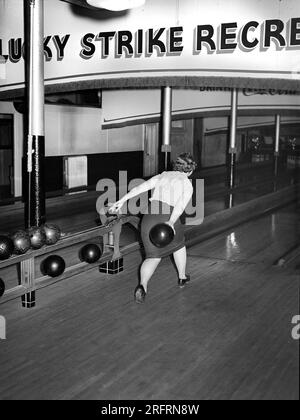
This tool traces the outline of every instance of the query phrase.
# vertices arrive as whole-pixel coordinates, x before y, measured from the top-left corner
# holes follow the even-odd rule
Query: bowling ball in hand
[[[44,245],[46,241],[46,237],[44,231],[42,227],[32,227],[28,229],[28,232],[30,239],[32,249],[40,249]]]
[[[30,238],[27,232],[23,230],[19,230],[13,234],[11,238],[13,242],[14,246],[14,253],[18,255],[22,255],[24,254],[30,249],[31,245]]]
[[[61,236],[61,231],[59,227],[53,224],[45,224],[44,227],[43,227],[46,238],[46,244],[49,245],[53,245],[57,243]]]
[[[41,271],[46,275],[53,278],[58,277],[64,273],[66,266],[65,262],[63,258],[57,255],[53,255],[48,257],[42,262]]]
[[[0,278],[0,297],[2,297],[5,291],[5,285],[4,281]]]
[[[173,241],[174,237],[174,232],[171,226],[168,225],[164,223],[161,223],[156,225],[150,230],[150,234],[149,234],[151,242],[157,247],[159,248],[163,248],[167,246]]]
[[[94,244],[87,244],[81,249],[80,253],[80,257],[81,261],[83,261],[89,264],[91,264],[95,263],[101,258],[102,252],[98,245]]]
[[[5,260],[9,258],[10,258],[13,253],[14,249],[14,245],[11,239],[7,236],[1,235],[0,238],[0,260]]]

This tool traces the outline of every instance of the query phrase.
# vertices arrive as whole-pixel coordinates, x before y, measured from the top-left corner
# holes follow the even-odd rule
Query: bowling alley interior
[[[211,400],[299,400],[299,382],[300,176],[300,9],[298,0],[258,0],[231,0],[227,2],[191,0],[124,0],[121,7],[118,0],[0,0],[0,400],[7,400],[190,401]],[[128,193],[133,182],[141,183],[172,169],[173,162],[184,153],[193,157],[197,167],[191,175],[193,214],[182,214],[187,254],[187,273],[191,279],[183,288],[178,287],[176,265],[172,256],[163,259],[150,280],[145,302],[140,306],[134,299],[134,291],[140,281],[140,268],[146,256],[141,236],[141,215],[130,212],[111,214],[108,207]]]

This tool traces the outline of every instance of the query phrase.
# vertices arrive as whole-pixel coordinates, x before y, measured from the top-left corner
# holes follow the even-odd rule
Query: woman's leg
[[[173,254],[176,266],[178,271],[179,279],[183,279],[181,280],[187,279],[186,275],[186,271],[187,257],[186,247],[184,247],[177,251]]]
[[[149,258],[144,261],[141,267],[141,283],[140,283],[144,288],[145,292],[147,292],[147,289],[148,283],[155,271],[161,260],[161,258]]]

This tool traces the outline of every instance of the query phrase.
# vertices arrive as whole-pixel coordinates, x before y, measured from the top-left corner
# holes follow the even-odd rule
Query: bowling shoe
[[[135,301],[136,303],[141,304],[145,302],[146,294],[144,287],[142,285],[138,285],[140,286],[137,286],[134,293]]]
[[[183,288],[186,284],[186,283],[190,282],[190,275],[186,275],[186,279],[180,279],[179,277],[178,283],[179,287]]]

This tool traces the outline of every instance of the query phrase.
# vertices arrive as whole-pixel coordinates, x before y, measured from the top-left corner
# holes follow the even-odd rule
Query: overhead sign
[[[250,7],[248,0],[228,0],[224,2],[212,0],[204,5],[202,1],[188,0],[148,0],[144,7],[116,14],[109,12],[85,9],[57,0],[45,0],[45,35],[43,47],[46,61],[45,70],[46,84],[53,84],[80,81],[125,79],[129,88],[136,78],[187,76],[201,76],[208,77],[227,76],[235,78],[278,79],[295,81],[295,86],[300,80],[300,2],[296,0],[275,1],[271,0],[252,0]],[[0,91],[22,87],[24,83],[24,68],[23,9],[20,5],[20,0],[0,0]]]

